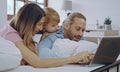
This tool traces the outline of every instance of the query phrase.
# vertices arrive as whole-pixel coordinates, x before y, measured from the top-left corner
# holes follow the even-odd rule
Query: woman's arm
[[[20,50],[22,54],[24,60],[26,61],[32,66],[36,68],[41,68],[45,67],[43,68],[54,67],[64,65],[66,64],[80,62],[78,61],[82,60],[83,57],[84,56],[88,55],[88,53],[84,53],[76,55],[76,56],[64,58],[55,58],[57,59],[53,58],[43,59],[40,58],[26,47],[23,43],[24,42],[19,41],[17,42],[15,42],[15,44]],[[83,55],[83,56],[81,56],[79,55]],[[87,61],[89,60],[84,60]]]
[[[39,68],[40,67],[47,67],[45,68],[50,67],[52,67],[64,65],[69,63],[73,63],[74,61],[73,62],[74,57],[72,58],[73,57],[69,58],[70,57],[66,58],[54,59],[50,58],[52,59],[41,59],[35,54],[26,47],[23,43],[24,42],[17,42],[15,43],[16,45],[20,50],[22,54],[24,60],[28,62],[31,66]]]

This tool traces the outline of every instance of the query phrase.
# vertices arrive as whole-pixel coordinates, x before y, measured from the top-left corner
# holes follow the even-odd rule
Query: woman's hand
[[[74,56],[76,61],[74,62],[76,63],[80,62],[81,63],[86,63],[91,61],[94,55],[95,54],[85,51],[83,52],[81,52]]]

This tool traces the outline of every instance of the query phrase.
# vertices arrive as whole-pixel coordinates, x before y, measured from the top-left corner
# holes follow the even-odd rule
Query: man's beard
[[[70,40],[78,41],[82,38],[81,37],[80,35],[76,35],[72,34],[71,30],[69,28],[67,35],[67,36]],[[78,40],[76,40],[76,39],[77,39]]]

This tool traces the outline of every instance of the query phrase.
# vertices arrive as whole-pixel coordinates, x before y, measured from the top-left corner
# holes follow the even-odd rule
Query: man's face
[[[85,30],[86,25],[86,21],[83,19],[79,18],[75,17],[77,18],[74,18],[74,20],[70,26],[69,27],[67,31],[67,36],[70,40],[79,41],[83,35],[83,34]]]

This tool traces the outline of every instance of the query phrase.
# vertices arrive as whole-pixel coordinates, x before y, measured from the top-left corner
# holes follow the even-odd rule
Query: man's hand
[[[85,51],[83,52],[81,52],[74,56],[79,60],[76,60],[76,62],[85,63],[90,62],[92,59],[94,55],[95,54]]]

